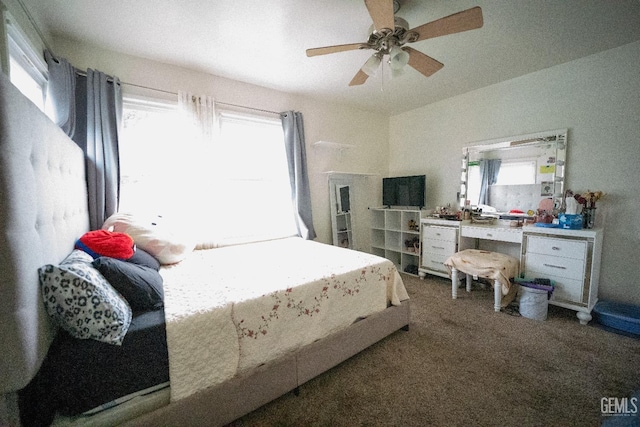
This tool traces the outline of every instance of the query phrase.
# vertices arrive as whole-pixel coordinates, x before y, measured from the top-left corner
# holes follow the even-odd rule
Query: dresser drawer
[[[583,284],[582,280],[577,280],[561,277],[550,276],[549,278],[555,282],[555,288],[552,296],[552,300],[561,301],[567,301],[575,303],[581,303],[583,295]]]
[[[422,244],[423,255],[428,253],[440,255],[445,255],[450,256],[456,252],[456,241],[449,241],[430,239],[425,239]]]
[[[560,257],[577,259],[582,260],[586,259],[587,253],[587,241],[550,238],[546,237],[528,236],[526,249],[527,253],[534,253],[554,256],[555,257]]]
[[[423,227],[423,240],[427,240],[429,239],[433,240],[450,241],[455,243],[457,240],[457,229],[449,227],[425,226],[427,227]]]
[[[525,277],[536,277],[549,278],[552,276],[574,279],[582,282],[585,277],[585,259],[565,258],[556,256],[539,254],[527,252],[525,259]]]
[[[502,241],[516,243],[522,243],[522,230],[518,229],[491,227],[467,226],[461,226],[461,236],[464,237],[477,238],[498,241]]]
[[[448,268],[443,264],[450,255],[424,254],[422,260],[422,266],[427,269],[437,271],[448,273]]]

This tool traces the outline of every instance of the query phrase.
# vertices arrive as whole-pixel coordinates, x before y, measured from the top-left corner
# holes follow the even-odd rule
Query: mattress
[[[160,269],[164,282],[172,402],[184,398],[198,391],[225,381],[240,373],[296,350],[374,313],[382,311],[390,304],[400,305],[400,301],[409,298],[393,262],[377,256],[294,237],[263,242],[196,251],[181,263]]]

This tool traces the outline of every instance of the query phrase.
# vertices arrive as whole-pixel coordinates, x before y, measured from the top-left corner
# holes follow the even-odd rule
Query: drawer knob
[[[560,250],[560,248],[555,246],[551,246],[553,247],[551,249],[556,251],[559,250]]]
[[[437,249],[443,249],[444,251],[444,247],[434,246],[432,246],[432,248]]]

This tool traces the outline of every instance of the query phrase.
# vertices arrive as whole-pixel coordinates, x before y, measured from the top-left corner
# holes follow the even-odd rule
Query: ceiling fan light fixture
[[[388,60],[391,70],[401,70],[407,65],[410,56],[409,53],[397,46],[393,46],[389,52],[389,60]]]
[[[391,68],[391,77],[393,78],[397,78],[405,74],[406,69],[405,68],[395,69]]]
[[[371,77],[375,75],[381,63],[381,57],[380,53],[375,53],[368,59],[361,69],[364,73]]]

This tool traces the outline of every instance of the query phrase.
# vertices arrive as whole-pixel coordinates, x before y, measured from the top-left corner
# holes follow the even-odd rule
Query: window
[[[234,234],[243,239],[250,239],[250,235],[264,238],[297,234],[294,225],[293,209],[281,120],[231,113],[222,113],[219,117],[220,132],[219,143],[212,160],[213,172],[218,185],[214,186],[214,203],[217,208],[214,217],[220,226],[237,228]]]
[[[123,106],[123,129],[119,144],[121,179],[120,211],[147,214],[162,214],[169,215],[182,204],[176,200],[182,193],[183,175],[189,171],[180,161],[183,151],[179,119],[175,105],[168,103],[126,99]]]
[[[495,185],[511,185],[536,184],[536,160],[517,160],[515,161],[503,160],[500,167],[497,180]],[[479,162],[469,162],[468,175],[468,181],[467,198],[474,205],[478,204],[480,193],[480,171]]]
[[[496,185],[511,185],[534,184],[536,183],[536,162],[533,160],[527,160],[525,161],[503,161],[500,167]]]
[[[258,240],[296,234],[281,120],[227,112],[220,113],[218,118],[219,132],[214,142],[203,142],[192,132],[191,128],[178,112],[175,104],[129,99],[124,100],[123,129],[120,145],[121,187],[120,211],[147,214],[159,214],[188,219],[194,226],[194,231],[201,239],[218,244],[240,241]]]
[[[48,73],[46,64],[40,55],[38,54],[19,28],[14,24],[10,17],[7,26],[7,31],[9,52],[10,78],[11,82],[28,98],[37,106],[44,111],[44,103],[47,78]]]

